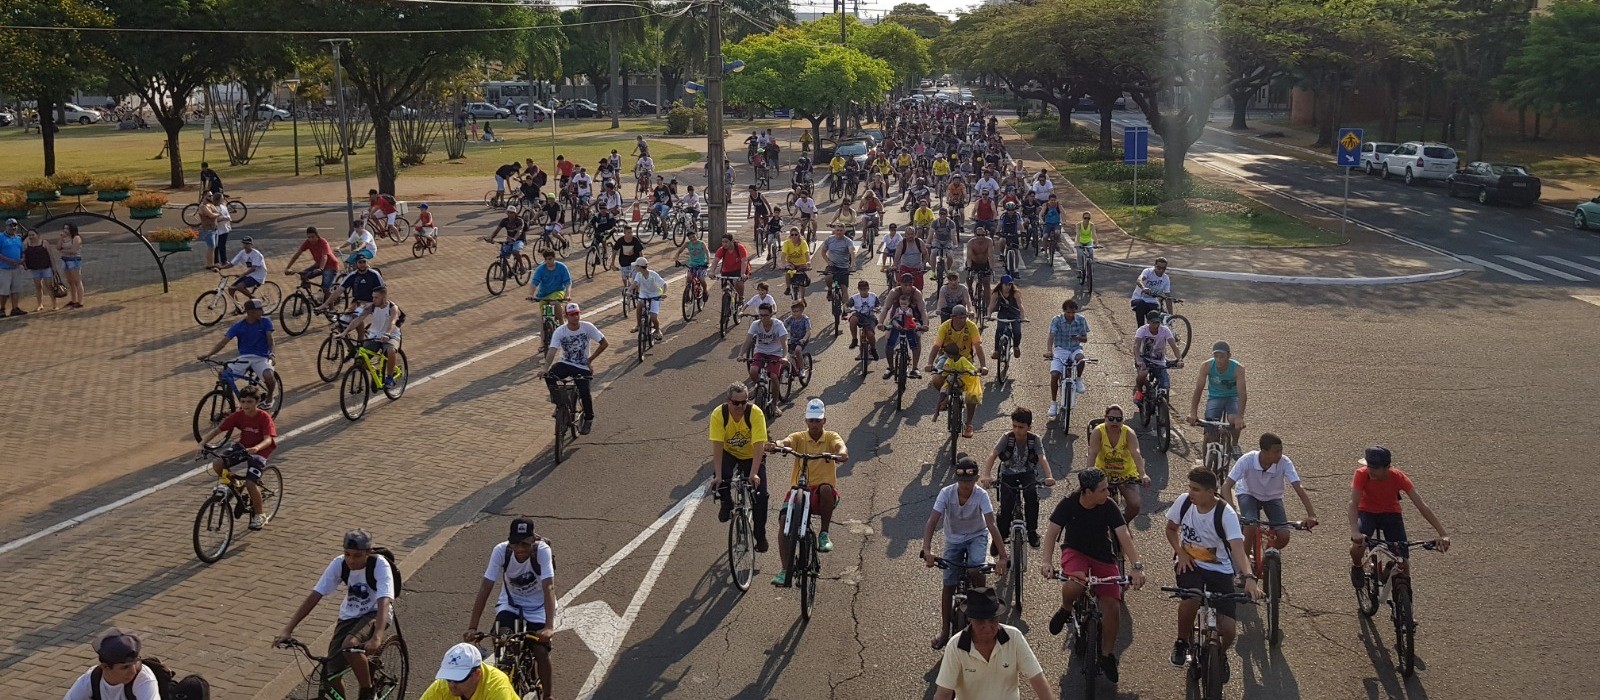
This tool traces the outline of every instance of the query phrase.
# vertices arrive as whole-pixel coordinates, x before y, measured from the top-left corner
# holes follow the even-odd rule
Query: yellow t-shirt
[[[980,331],[976,323],[970,320],[965,321],[965,328],[954,327],[955,319],[952,318],[938,326],[936,337],[936,344],[942,347],[953,344],[959,348],[962,356],[968,360],[973,359],[973,347],[980,342]]]
[[[1114,446],[1107,430],[1108,423],[1101,423],[1096,429],[1100,438],[1100,448],[1095,460],[1094,467],[1104,471],[1108,477],[1120,479],[1132,478],[1137,475],[1131,453],[1130,440],[1136,439],[1131,428],[1122,424],[1119,439]]]
[[[834,156],[830,163],[830,169],[832,173],[837,174],[841,173],[845,170],[846,162],[842,156]]]
[[[932,168],[934,176],[947,176],[950,172],[950,166],[948,161],[942,158],[934,160]]]
[[[782,256],[789,265],[797,267],[807,265],[810,258],[810,245],[803,239],[797,240],[787,239],[782,242]]]
[[[905,168],[910,166],[912,161],[911,156],[906,153],[902,153],[898,156],[897,163],[900,168]]]
[[[812,454],[827,453],[837,454],[844,451],[844,441],[838,433],[830,430],[824,430],[820,439],[812,440],[808,431],[802,431],[791,434],[786,439],[790,447],[796,452]],[[837,463],[831,460],[811,460],[807,462],[799,458],[795,458],[791,474],[791,488],[798,485],[803,461],[807,466],[806,473],[808,484],[812,489],[824,484],[837,487]]]
[[[520,700],[508,676],[502,671],[489,664],[480,665],[482,677],[476,690],[468,700]],[[458,696],[452,694],[446,681],[441,679],[431,683],[419,700],[459,700]]]
[[[880,175],[887,176],[892,170],[891,166],[886,159],[881,158],[875,163],[875,168]]]
[[[926,227],[930,225],[935,217],[931,209],[926,206],[921,206],[914,212],[912,220],[914,225],[918,227]]]
[[[739,460],[749,460],[754,458],[754,443],[768,441],[766,420],[760,408],[750,405],[747,406],[748,414],[744,420],[729,418],[724,427],[723,406],[715,408],[710,417],[709,439],[714,442],[721,442],[725,451]]]

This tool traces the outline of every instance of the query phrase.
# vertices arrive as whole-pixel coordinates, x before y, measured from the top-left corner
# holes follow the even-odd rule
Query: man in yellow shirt
[[[930,349],[930,363],[924,371],[936,372],[930,383],[933,389],[942,391],[945,384],[944,372],[977,371],[980,375],[987,373],[986,358],[981,348],[981,338],[978,326],[968,318],[968,311],[965,305],[957,305],[951,309],[951,318],[938,327],[934,343]],[[978,376],[961,376],[966,407],[966,416],[963,437],[972,438],[976,409],[982,398],[982,384]]]
[[[912,224],[922,233],[926,234],[935,217],[934,213],[930,207],[927,199],[924,199],[912,215]]]
[[[520,700],[511,681],[506,674],[493,666],[483,663],[481,651],[475,644],[459,643],[447,651],[434,681],[421,696],[420,700]]]
[[[1150,477],[1144,473],[1144,462],[1137,438],[1132,429],[1125,424],[1124,411],[1119,405],[1112,405],[1105,410],[1105,421],[1089,433],[1088,465],[1105,472],[1112,488],[1120,490],[1124,504],[1124,519],[1129,522],[1141,511],[1142,501],[1140,487],[1150,485]]]
[[[948,178],[951,171],[950,164],[947,159],[940,157],[933,158],[932,170],[935,180],[935,184],[934,189],[943,201]]]
[[[748,480],[752,489],[752,512],[756,552],[766,552],[769,546],[765,535],[768,507],[764,454],[768,436],[766,419],[761,409],[750,402],[745,384],[735,382],[728,387],[725,403],[713,410],[709,420],[709,439],[711,443],[713,474],[712,488],[720,500],[719,522],[729,522],[733,510],[728,484],[735,468]],[[752,468],[758,458],[762,463]]]
[[[781,246],[782,269],[795,271],[792,275],[786,274],[784,295],[789,295],[793,286],[797,284],[801,287],[801,293],[803,298],[805,288],[809,286],[810,281],[805,272],[809,270],[809,264],[812,251],[810,245],[802,236],[799,227],[791,227],[787,238]]]
[[[841,176],[846,166],[846,161],[841,155],[835,154],[829,163],[831,175]]]
[[[791,490],[798,486],[802,468],[806,469],[806,478],[810,493],[812,512],[820,517],[821,525],[816,547],[819,552],[831,552],[833,547],[829,534],[833,513],[839,499],[837,484],[837,466],[848,460],[848,451],[843,439],[838,433],[826,429],[825,402],[814,398],[808,402],[805,414],[807,430],[794,433],[768,446],[767,451],[773,451],[773,445],[788,448],[800,454],[832,454],[832,460],[803,460],[796,456],[791,475]],[[785,587],[790,585],[788,573],[793,561],[792,542],[780,533],[779,550],[782,565],[772,581],[773,585]],[[780,529],[785,521],[790,503],[786,502],[779,512]]]

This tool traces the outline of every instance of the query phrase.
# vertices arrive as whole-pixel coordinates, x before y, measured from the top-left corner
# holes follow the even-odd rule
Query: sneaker
[[[1188,646],[1186,641],[1180,639],[1175,642],[1171,657],[1169,662],[1175,667],[1182,668],[1187,664]]]
[[[17,317],[26,315],[28,313],[19,308],[14,308],[9,315],[12,317]]]
[[[764,534],[758,532],[755,536],[755,543],[754,548],[757,553],[763,553],[767,552],[769,548],[769,544]]]
[[[827,532],[819,532],[818,542],[816,547],[817,551],[826,553],[833,551],[833,544]]]
[[[592,418],[585,418],[581,420],[578,432],[581,435],[585,435],[589,434],[592,428],[593,420]]]
[[[1013,355],[1015,359],[1020,359],[1022,355],[1021,356],[1022,351],[1021,350],[1020,345],[1013,348]]]
[[[774,420],[781,417],[782,413],[781,409],[775,405],[771,405],[770,408],[767,412],[767,418]]]
[[[656,341],[660,341],[664,340],[664,334],[659,330],[653,330],[653,336]]]
[[[1035,530],[1028,533],[1028,540],[1031,548],[1038,549],[1041,544],[1041,539],[1039,535]]]
[[[272,412],[274,402],[271,400],[266,400],[259,403],[259,408],[264,411]]]
[[[773,578],[771,582],[773,586],[782,587],[789,587],[790,585],[788,580],[787,571],[779,571]]]
[[[1049,419],[1054,419],[1058,417],[1059,413],[1059,406],[1057,402],[1052,401],[1049,405],[1047,413]]]
[[[358,700],[375,700],[376,696],[376,692],[375,688],[363,688],[359,690]]]
[[[385,376],[383,380],[383,388],[388,389],[393,388],[394,383],[393,381],[393,377],[389,376]]]
[[[1350,570],[1350,580],[1354,588],[1358,590],[1362,589],[1365,584],[1365,575],[1362,567],[1358,566],[1352,566]]]
[[[1075,393],[1081,394],[1086,393],[1086,385],[1083,379],[1081,377],[1073,380],[1073,385]]]
[[[848,347],[848,349],[856,349],[858,346],[858,340],[855,338],[853,338]]]
[[[249,521],[249,529],[253,531],[261,530],[265,525],[267,521],[266,517],[261,514],[252,514]]]
[[[915,369],[911,369],[908,374],[909,377],[913,379],[921,379],[923,376],[919,370]]]
[[[1117,658],[1115,654],[1108,654],[1100,658],[1100,667],[1102,672],[1108,681],[1114,684],[1118,683],[1120,677]]]
[[[1071,614],[1066,610],[1059,607],[1052,617],[1049,622],[1049,630],[1052,635],[1059,635],[1067,623],[1071,618]]]
[[[892,367],[890,368],[886,368],[882,375],[882,379],[887,380],[891,379],[894,375],[894,371]]]
[[[717,517],[719,523],[726,523],[731,520],[732,512],[732,504],[727,500],[725,499],[721,501]]]

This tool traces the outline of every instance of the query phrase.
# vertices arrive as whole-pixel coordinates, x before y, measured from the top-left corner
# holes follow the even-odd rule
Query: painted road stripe
[[[1590,260],[1595,262],[1600,263],[1600,256],[1583,256]]]
[[[1561,279],[1578,282],[1584,281],[1583,278],[1546,266],[1519,258],[1515,256],[1505,255],[1499,255],[1498,257],[1506,261],[1546,273]]]
[[[1553,263],[1575,269],[1595,275],[1600,277],[1600,269],[1568,261],[1560,257],[1548,255],[1542,255],[1541,258]]]
[[[1598,306],[1600,306],[1600,296],[1588,295],[1572,295],[1573,298],[1582,301]]]
[[[1489,231],[1480,229],[1478,232],[1483,235],[1503,241],[1508,242],[1515,242],[1510,239],[1491,233]]]
[[[1525,281],[1541,281],[1541,278],[1526,274],[1526,273],[1478,258],[1473,256],[1457,254],[1456,257],[1466,262],[1477,265],[1500,272]]]

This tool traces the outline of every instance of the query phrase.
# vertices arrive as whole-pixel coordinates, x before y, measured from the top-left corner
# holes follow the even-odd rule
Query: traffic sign
[[[1123,163],[1128,164],[1144,164],[1148,162],[1148,152],[1149,128],[1140,126],[1125,127],[1124,136],[1124,152]]]
[[[1339,132],[1336,165],[1340,167],[1359,167],[1361,163],[1361,145],[1363,141],[1363,129],[1357,128],[1341,128]]]

